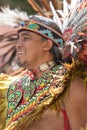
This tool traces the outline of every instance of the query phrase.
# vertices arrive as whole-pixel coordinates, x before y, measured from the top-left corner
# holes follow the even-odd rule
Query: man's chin
[[[18,65],[21,67],[23,67],[23,64],[20,62],[18,62]]]
[[[19,60],[18,65],[21,67],[28,68],[28,65],[30,65],[26,62],[20,62]]]
[[[28,68],[29,64],[27,61],[25,61],[21,60],[18,56],[16,59],[17,64],[21,67],[26,68]]]
[[[19,58],[16,59],[17,64],[21,67],[23,67],[23,63],[21,62]]]

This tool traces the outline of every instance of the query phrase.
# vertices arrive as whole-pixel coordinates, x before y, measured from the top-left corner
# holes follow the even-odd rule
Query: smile
[[[19,51],[21,52],[17,52],[17,55],[23,54],[23,51]]]

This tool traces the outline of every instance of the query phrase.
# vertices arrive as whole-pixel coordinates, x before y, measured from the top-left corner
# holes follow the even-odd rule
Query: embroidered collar
[[[8,93],[8,110],[7,125],[8,127],[9,123],[10,123],[19,119],[23,117],[28,114],[29,114],[33,111],[38,110],[38,107],[44,106],[45,107],[48,103],[48,106],[51,102],[53,97],[62,92],[63,90],[63,83],[62,83],[64,75],[65,75],[67,71],[63,66],[59,65],[56,66],[52,68],[53,69],[48,71],[50,72],[45,73],[42,77],[37,80],[31,81],[30,83],[30,79],[28,75],[26,75],[20,79],[19,79],[15,81],[9,86]]]

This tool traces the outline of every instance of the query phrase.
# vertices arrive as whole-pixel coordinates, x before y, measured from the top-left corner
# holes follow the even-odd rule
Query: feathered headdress
[[[75,53],[73,55],[74,50],[77,50],[74,52],[80,51],[79,50],[77,43],[78,43],[83,40],[86,40],[86,34],[87,26],[86,21],[87,17],[86,19],[87,9],[87,2],[85,1],[81,2],[77,1],[77,2],[74,0],[74,1],[76,4],[76,6],[73,5],[73,3],[71,4],[71,8],[70,10],[70,5],[64,0],[64,12],[66,12],[66,15],[65,16],[61,15],[63,14],[63,12],[58,10],[59,11],[56,11],[53,6],[51,2],[50,4],[53,14],[53,16],[56,22],[60,28],[61,31],[64,36],[64,37],[66,40],[66,41],[63,47],[64,53],[69,52],[69,54],[73,54],[72,55],[75,59],[76,55]],[[37,111],[32,111],[30,115],[29,114],[29,119],[28,117],[24,118],[23,119],[23,120],[16,121],[11,124],[13,126],[7,126],[9,127],[5,129],[9,129],[12,130],[16,128],[17,130],[17,128],[21,130],[22,127],[23,129],[27,126],[28,126],[29,122],[31,125],[33,121],[36,121],[39,116],[37,115],[40,115],[43,111],[44,108],[41,107],[38,111],[36,108],[35,106],[35,110]],[[33,24],[25,23],[26,22],[22,23],[24,27],[26,25],[28,25],[29,29],[37,29],[38,31],[42,31],[38,29],[38,24],[32,23]],[[68,79],[67,82],[69,83],[66,83],[64,84],[67,89],[67,86],[65,85],[69,85],[70,81],[69,82],[70,78],[71,74],[70,72],[70,75],[67,75],[67,79]],[[52,38],[52,35],[49,35],[49,31],[51,30],[48,30],[48,36],[54,40],[55,40],[53,36]],[[79,28],[82,27],[80,31],[79,30],[77,31],[78,27]],[[24,121],[26,122],[26,124],[24,127],[23,123],[25,124]],[[84,20],[80,21],[82,17],[82,19]],[[72,7],[74,6],[74,10]],[[84,34],[83,36],[80,34]],[[40,27],[42,26],[39,26],[40,29],[41,29]],[[53,102],[52,102],[52,103],[56,104]],[[36,32],[39,33],[41,32]],[[86,10],[86,14],[85,12]],[[83,17],[84,15],[84,19]],[[69,56],[68,54],[67,56]],[[66,58],[65,56],[64,58]],[[22,112],[24,112],[23,110]],[[57,13],[58,12],[58,15]],[[15,118],[15,115],[14,116]]]
[[[63,0],[63,10],[55,10],[53,5],[51,1],[50,4],[50,6],[53,14],[53,18],[56,23],[60,29],[63,34],[64,37],[66,42],[65,43],[63,47],[64,54],[64,58],[69,57],[67,56],[72,55],[75,59],[78,51],[79,52],[80,48],[81,50],[81,46],[80,42],[85,41],[86,41],[86,44],[87,42],[87,1],[85,0],[72,0],[71,3],[72,4],[68,4],[66,0]],[[83,60],[87,61],[87,53],[86,55],[86,59]],[[87,47],[87,44],[85,46]]]
[[[6,7],[1,7],[0,18],[1,18],[0,21],[0,25],[11,26],[9,27],[14,27],[18,26],[21,21],[29,19],[28,18],[28,16],[26,12],[16,9],[18,8],[14,9],[11,10],[9,6]]]

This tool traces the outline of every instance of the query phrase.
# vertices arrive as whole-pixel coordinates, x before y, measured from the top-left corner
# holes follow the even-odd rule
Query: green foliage
[[[30,4],[26,1],[28,0],[0,0],[0,6],[5,6],[9,5],[11,9],[18,8],[23,11],[25,11],[29,14],[35,14],[35,12],[31,6],[32,5],[28,5]]]

